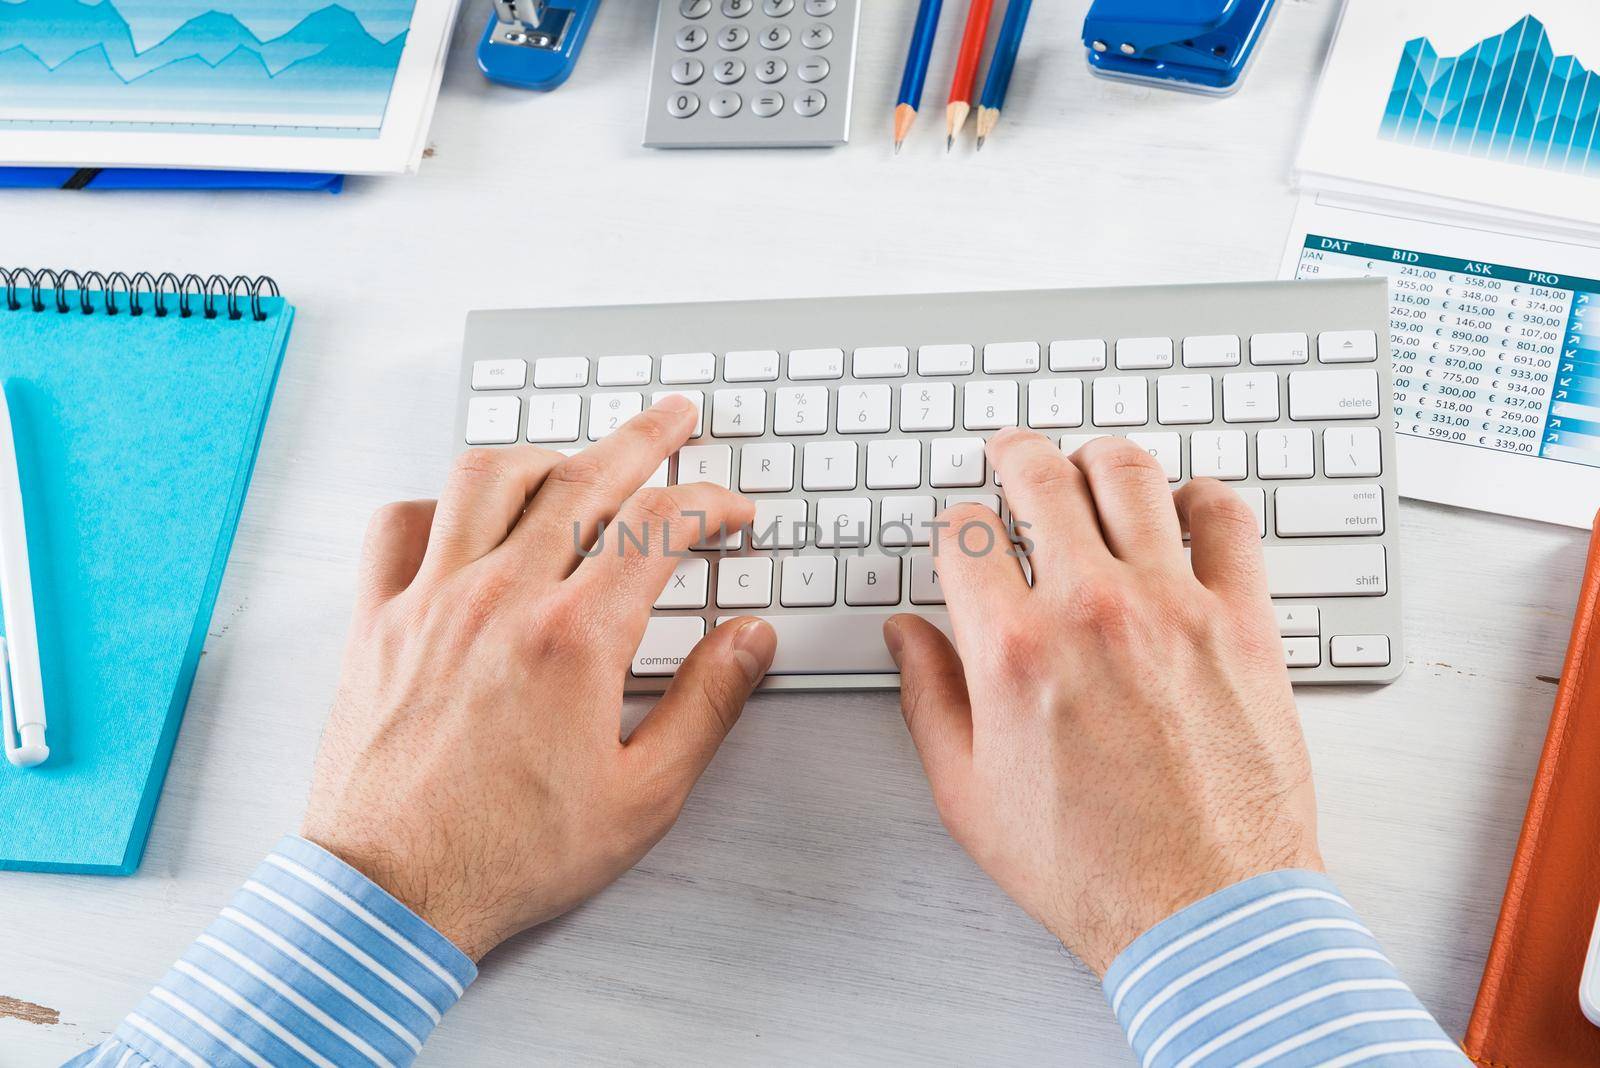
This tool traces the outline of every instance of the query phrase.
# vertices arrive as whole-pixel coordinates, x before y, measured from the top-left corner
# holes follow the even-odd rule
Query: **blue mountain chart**
[[[193,16],[147,47],[136,47],[137,29],[112,0],[0,0],[0,127],[195,130],[270,133],[292,126],[299,134],[319,130],[331,136],[377,137],[407,36],[404,29],[383,41],[369,32],[360,15],[364,6],[382,10],[380,24],[394,25],[395,0],[347,0],[310,11],[293,26],[264,40],[227,9],[229,0],[216,0],[216,8]],[[403,0],[407,18],[412,0]]]
[[[1585,68],[1574,55],[1557,56],[1543,24],[1530,14],[1502,34],[1477,43],[1458,56],[1440,56],[1428,37],[1415,38],[1404,46],[1381,127],[1381,136],[1397,142],[1574,174],[1600,175],[1600,75]]]

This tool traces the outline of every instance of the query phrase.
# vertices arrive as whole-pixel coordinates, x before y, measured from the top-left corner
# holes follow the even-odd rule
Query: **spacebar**
[[[768,675],[863,674],[894,674],[897,669],[883,641],[883,623],[895,613],[852,612],[837,614],[803,614],[759,617],[772,625],[777,635],[777,651]],[[952,634],[948,615],[916,612],[948,635]]]

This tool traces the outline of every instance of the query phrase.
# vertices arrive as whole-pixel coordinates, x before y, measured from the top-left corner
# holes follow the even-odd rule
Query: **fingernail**
[[[758,619],[751,619],[741,625],[733,639],[733,656],[746,676],[747,682],[752,687],[760,681],[770,666],[776,651],[776,635],[770,624]]]
[[[1005,444],[1015,437],[1024,433],[1020,428],[1014,427],[1005,427],[996,432],[988,441],[988,445],[991,447]]]
[[[675,393],[663,396],[652,405],[653,409],[676,414],[690,410],[693,406],[692,401],[684,395]]]
[[[885,622],[883,634],[886,647],[898,665],[901,651],[904,643],[904,637],[897,618],[892,617]]]

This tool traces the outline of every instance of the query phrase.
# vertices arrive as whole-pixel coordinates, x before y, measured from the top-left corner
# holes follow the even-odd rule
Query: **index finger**
[[[931,551],[955,632],[958,651],[966,653],[978,647],[975,643],[985,623],[1015,610],[1030,593],[1017,551],[1013,547],[1009,531],[995,512],[981,504],[967,501],[941,513],[936,524]]]

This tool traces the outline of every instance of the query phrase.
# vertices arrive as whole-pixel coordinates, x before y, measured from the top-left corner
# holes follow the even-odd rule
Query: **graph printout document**
[[[1375,212],[1325,196],[1302,198],[1285,252],[1281,276],[1302,279],[1384,276],[1390,280],[1399,489],[1406,497],[1587,528],[1600,508],[1600,249],[1580,243],[1528,237]]]
[[[1348,0],[1322,79],[1296,164],[1304,188],[1417,203],[1480,217],[1517,220],[1529,228],[1600,234],[1600,2],[1580,0]]]
[[[390,173],[414,169],[420,157],[439,82],[457,0],[0,0],[0,165],[190,167],[342,173]]]

